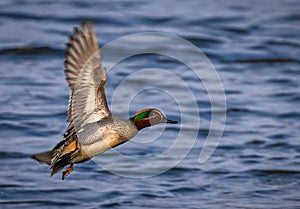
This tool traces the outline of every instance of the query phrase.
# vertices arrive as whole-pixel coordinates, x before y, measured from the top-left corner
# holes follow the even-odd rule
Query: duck
[[[66,80],[70,89],[69,106],[68,104],[67,119],[68,125],[63,135],[63,140],[56,144],[53,149],[32,155],[31,157],[41,163],[45,163],[50,166],[51,176],[56,174],[65,167],[68,166],[62,173],[62,181],[74,170],[74,164],[83,163],[108,150],[124,143],[136,136],[139,131],[145,128],[161,123],[175,124],[179,122],[173,120],[167,119],[159,109],[153,108],[147,108],[139,111],[130,118],[125,119],[111,113],[108,106],[105,93],[105,85],[107,78],[107,70],[101,64],[100,48],[99,47],[93,24],[91,21],[84,21],[78,26],[74,27],[73,32],[66,44],[66,50],[64,63]]]

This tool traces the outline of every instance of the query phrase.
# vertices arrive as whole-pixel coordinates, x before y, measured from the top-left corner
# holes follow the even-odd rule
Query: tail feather
[[[72,166],[66,170],[63,174],[63,180],[73,169],[73,164],[72,159],[77,156],[80,151],[80,146],[76,139],[76,134],[75,137],[71,136],[67,139],[64,140],[60,142],[51,150],[40,153],[38,153],[32,156],[31,157],[39,162],[44,163],[48,163],[46,164],[50,165],[51,175],[52,176],[68,165]]]
[[[51,172],[51,176],[52,176],[58,172],[65,167],[65,166],[70,164],[71,157],[73,153],[69,153],[65,155],[64,154],[63,158],[62,158],[53,164],[50,169],[52,170]]]
[[[61,170],[65,166],[69,164],[69,162],[71,155],[69,154],[65,155],[63,158],[52,164],[51,164],[52,162],[54,153],[53,150],[52,150],[40,153],[30,156],[34,159],[41,163],[46,163],[52,167],[50,167],[51,171],[51,176],[52,176]]]
[[[53,152],[51,149],[50,151],[42,152],[43,153],[38,153],[34,155],[30,156],[34,159],[41,163],[47,163],[49,166],[51,163],[51,161],[53,157]]]

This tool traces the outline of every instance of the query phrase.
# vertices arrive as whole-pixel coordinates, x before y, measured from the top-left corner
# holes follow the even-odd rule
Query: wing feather
[[[107,105],[104,88],[106,80],[106,70],[101,67],[100,49],[99,48],[97,39],[91,22],[82,22],[80,28],[76,27],[74,29],[74,35],[69,37],[69,43],[67,43],[66,59],[64,63],[66,79],[71,90],[68,108],[68,120],[70,123],[67,130],[74,128],[77,131],[86,124],[98,121],[110,115],[110,112]],[[82,143],[84,143],[84,139],[77,139]]]

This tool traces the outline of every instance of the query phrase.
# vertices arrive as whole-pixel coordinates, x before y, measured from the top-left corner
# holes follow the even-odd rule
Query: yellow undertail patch
[[[77,141],[75,140],[73,140],[63,151],[61,155],[61,156],[65,156],[63,155],[73,152],[77,149]]]

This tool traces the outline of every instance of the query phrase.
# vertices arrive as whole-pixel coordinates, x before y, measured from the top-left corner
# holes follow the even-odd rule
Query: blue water
[[[300,58],[300,4],[298,0],[282,1],[199,1],[195,0],[178,2],[172,1],[91,1],[5,0],[0,2],[0,161],[0,208],[193,208],[300,208]],[[66,114],[69,92],[63,70],[65,43],[73,28],[83,19],[93,20],[101,47],[117,38],[137,32],[162,32],[177,35],[191,42],[204,52],[214,65],[221,78],[227,101],[227,119],[221,142],[209,160],[202,164],[198,162],[203,143],[208,133],[211,119],[210,102],[205,89],[193,75],[185,72],[186,68],[180,63],[159,55],[148,55],[130,58],[110,71],[106,89],[109,104],[116,88],[123,78],[144,67],[163,68],[172,71],[182,78],[194,92],[200,112],[190,114],[191,120],[201,116],[200,128],[191,124],[172,125],[154,142],[149,142],[153,133],[160,133],[160,126],[141,133],[132,141],[117,148],[120,153],[135,157],[155,156],[168,148],[182,127],[183,133],[196,132],[197,138],[194,145],[182,161],[167,172],[147,178],[126,177],[111,173],[92,161],[78,165],[64,182],[59,175],[49,178],[48,166],[39,164],[30,158],[31,154],[49,149],[62,139],[61,135],[66,127]],[[160,108],[169,116],[180,121],[179,108],[167,93],[153,89],[137,95],[130,105],[129,111],[120,101],[112,111],[125,117],[144,107],[153,106]],[[148,83],[157,83],[164,86],[168,79],[162,76],[145,76],[127,83],[128,88],[137,88]],[[131,171],[134,165],[116,162],[111,154],[105,154],[101,158],[121,172]],[[134,50],[137,45],[127,45],[119,50]],[[182,110],[188,110],[190,102],[187,98]],[[175,84],[166,83],[167,87],[177,91]],[[162,159],[167,164],[169,159]]]

